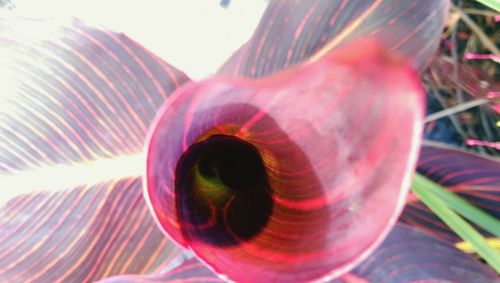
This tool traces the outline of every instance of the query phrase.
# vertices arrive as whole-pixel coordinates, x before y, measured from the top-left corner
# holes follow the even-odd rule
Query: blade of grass
[[[490,102],[488,99],[483,98],[479,98],[471,101],[461,103],[457,105],[450,107],[447,108],[443,110],[429,115],[425,118],[425,122],[427,123],[449,116],[449,115],[458,113],[466,110],[486,104]]]
[[[447,206],[454,210],[462,216],[482,228],[500,238],[500,221],[481,209],[471,204],[456,194],[451,192],[420,174],[416,173],[413,182],[413,188],[421,188],[435,195],[445,202]]]
[[[415,184],[414,182],[413,190],[423,203],[427,206],[460,237],[471,244],[477,252],[479,256],[483,258],[497,273],[500,273],[500,253],[493,248],[487,243],[485,238],[461,217],[457,213],[452,210],[437,196],[420,183]]]
[[[478,2],[484,5],[489,7],[494,10],[498,12],[500,12],[500,2],[497,0],[475,0]]]

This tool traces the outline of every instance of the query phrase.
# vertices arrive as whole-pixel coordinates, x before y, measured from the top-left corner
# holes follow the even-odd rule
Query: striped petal
[[[338,47],[364,37],[375,37],[381,40],[385,50],[399,53],[413,60],[416,68],[423,69],[437,48],[449,4],[448,0],[400,1],[392,0],[327,0],[293,1],[281,0],[270,3],[259,25],[252,38],[221,68],[220,73],[227,75],[235,75],[256,78],[264,76],[308,60],[313,60]]]
[[[2,89],[0,100],[0,282],[56,282],[61,281],[86,282],[117,274],[152,272],[165,263],[179,251],[160,233],[144,203],[140,178],[143,165],[142,150],[148,128],[157,110],[171,92],[188,80],[186,76],[161,60],[124,35],[93,27],[76,20],[66,23],[22,19],[5,17],[0,19],[0,82]],[[32,191],[47,191],[38,194]]]
[[[397,283],[402,282],[464,282],[495,282],[498,278],[495,273],[484,265],[445,242],[425,234],[413,228],[398,223],[381,246],[369,257],[352,271],[352,274],[359,278],[363,278],[367,282]],[[356,282],[346,280],[343,282]]]
[[[186,76],[165,63],[124,35],[91,27],[77,21],[61,26],[52,22],[11,19],[2,19],[1,24],[0,41],[2,84],[3,89],[0,112],[0,172],[5,173],[51,166],[87,162],[99,159],[141,153],[147,130],[157,110],[171,92],[187,80]]]
[[[72,190],[55,193],[35,193],[16,198],[7,203],[0,211],[0,282],[89,282],[119,274],[143,274],[157,271],[169,263],[180,250],[158,230],[145,204],[140,178],[128,178],[106,182],[92,186],[81,186]]]
[[[431,179],[464,198],[476,206],[484,210],[496,218],[500,218],[500,164],[497,160],[489,159],[468,153],[460,150],[448,148],[432,146],[423,146],[418,164],[418,171]],[[433,213],[413,195],[410,195],[407,204],[401,218],[402,221],[424,230],[441,238],[454,242],[462,240],[453,232]],[[481,231],[488,236],[492,236],[489,233],[477,227]]]
[[[384,242],[376,249],[374,253],[350,272],[337,279],[324,281],[334,283],[366,283],[371,282],[375,283],[426,282],[455,282],[459,283],[480,282],[488,283],[497,281],[497,276],[485,266],[443,241],[427,235],[406,225],[397,224]],[[204,265],[195,259],[191,259],[169,272],[146,276],[124,276],[108,279],[101,283],[109,283],[116,282],[125,283],[144,283],[155,282],[159,283],[178,282],[224,282]]]
[[[423,94],[418,77],[405,61],[385,54],[375,42],[365,41],[335,52],[319,61],[257,81],[219,78],[185,86],[177,91],[160,111],[150,134],[146,173],[148,198],[159,224],[174,240],[194,252],[220,274],[238,282],[263,282],[297,280],[304,281],[342,274],[366,257],[384,238],[397,218],[407,192],[419,144],[423,107]]]

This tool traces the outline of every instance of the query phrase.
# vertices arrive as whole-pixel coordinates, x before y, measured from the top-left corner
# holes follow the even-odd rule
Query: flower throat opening
[[[271,214],[273,205],[270,188],[264,164],[258,149],[249,143],[236,137],[219,135],[213,136],[202,142],[193,145],[181,156],[176,169],[176,187],[178,216],[183,224],[182,230],[185,237],[191,240],[200,240],[216,246],[234,245],[241,241],[247,241],[259,234],[267,223]]]

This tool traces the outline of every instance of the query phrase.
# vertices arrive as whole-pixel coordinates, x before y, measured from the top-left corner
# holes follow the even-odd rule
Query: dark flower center
[[[259,152],[253,145],[241,139],[230,136],[213,136],[204,141],[193,145],[183,154],[176,168],[176,192],[178,196],[177,203],[179,216],[183,225],[183,232],[186,238],[202,240],[216,246],[234,245],[241,241],[249,240],[260,232],[267,223],[273,207],[271,191],[263,161]]]
[[[202,144],[196,146],[204,147],[205,151],[199,161],[199,171],[202,177],[209,178],[217,178],[226,187],[231,190],[251,190],[252,188],[265,186],[266,179],[266,175],[262,160],[256,148],[250,144],[240,139],[227,136],[214,136]]]

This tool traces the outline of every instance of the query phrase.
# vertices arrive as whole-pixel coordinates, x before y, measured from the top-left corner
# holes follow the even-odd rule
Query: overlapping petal
[[[137,177],[111,181],[91,186],[82,186],[71,190],[55,193],[35,193],[12,199],[0,212],[0,282],[89,282],[119,274],[143,274],[155,271],[170,262],[180,249],[166,238],[155,225],[143,198],[141,180]]]
[[[296,0],[290,1],[283,0],[279,1],[271,1],[254,35],[220,70],[220,74],[259,78],[294,65],[322,55],[336,48],[361,38],[372,37],[380,39],[385,51],[398,53],[412,59],[416,68],[423,69],[437,48],[441,31],[448,9],[449,1],[443,0],[405,1],[383,0],[318,0],[304,1]]]
[[[31,20],[5,17],[0,20],[0,63],[2,90],[0,101],[0,194],[4,198],[34,191],[49,191],[16,197],[0,207],[0,282],[38,282],[75,281],[86,282],[117,274],[151,272],[164,264],[180,250],[165,238],[156,226],[144,202],[140,177],[142,161],[141,154],[147,130],[157,110],[172,91],[188,80],[186,76],[165,63],[125,35],[89,26],[76,20],[64,24],[42,20]]]
[[[488,283],[497,281],[497,276],[485,266],[443,241],[430,236],[406,225],[398,224],[380,246],[375,250],[373,254],[360,264],[352,271],[337,279],[326,281],[333,283],[364,283],[371,282],[376,283],[381,282],[385,283],[414,282],[481,282]],[[178,282],[175,280],[183,280],[191,282],[223,282],[203,264],[195,259],[191,259],[169,272],[156,274],[151,276],[126,276],[109,279],[103,282],[109,283],[113,282],[134,283],[159,282],[157,283]]]

